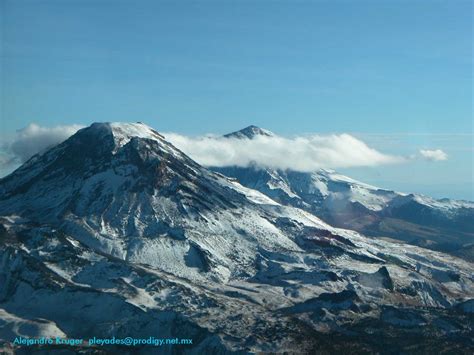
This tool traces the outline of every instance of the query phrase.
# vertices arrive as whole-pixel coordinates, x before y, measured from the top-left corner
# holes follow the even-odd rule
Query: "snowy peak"
[[[273,133],[267,130],[258,127],[254,125],[251,125],[241,130],[224,135],[224,137],[229,138],[248,139],[252,139],[258,136],[274,137]]]
[[[90,193],[93,186],[97,188],[95,196],[91,201],[100,195],[97,191],[105,191],[112,193],[118,188],[122,188],[124,193],[131,190],[140,191],[159,187],[163,190],[169,189],[173,191],[180,190],[180,181],[195,181],[197,175],[201,175],[201,167],[167,141],[158,133],[146,125],[139,123],[95,123],[90,126],[82,129],[62,143],[41,154],[36,155],[11,174],[0,180],[0,210],[9,206],[5,201],[12,198],[20,209],[32,209],[32,214],[41,214],[41,218],[49,217],[56,219],[58,212],[65,213],[75,210],[71,201],[78,201]],[[61,191],[61,193],[49,194],[45,191]],[[31,198],[31,202],[24,202]]]
[[[120,144],[124,144],[134,137],[141,138],[163,141],[165,138],[156,131],[150,127],[140,122],[134,123],[120,123],[114,122],[108,124],[111,130],[115,140]]]
[[[164,141],[164,137],[150,127],[140,122],[134,123],[110,122],[103,123],[94,123],[90,126],[80,130],[72,137],[76,136],[76,139],[82,139],[86,137],[109,140],[112,139],[115,150],[125,145],[133,138],[142,138],[160,141]]]
[[[63,157],[67,160],[74,160],[79,162],[84,160],[89,164],[98,164],[103,167],[105,163],[110,162],[113,156],[120,156],[124,159],[131,158],[123,156],[126,152],[135,151],[140,155],[146,155],[150,157],[154,155],[162,156],[163,154],[189,160],[185,155],[170,143],[165,140],[165,138],[152,128],[140,122],[134,123],[110,122],[104,123],[94,123],[90,126],[82,129],[77,132],[67,140],[47,153],[51,156],[49,160],[56,160],[57,157]]]

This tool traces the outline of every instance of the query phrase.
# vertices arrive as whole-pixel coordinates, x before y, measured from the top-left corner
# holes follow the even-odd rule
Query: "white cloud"
[[[173,133],[164,133],[165,137],[173,144],[196,161],[206,166],[226,166],[230,165],[243,166],[254,164],[266,167],[304,171],[311,171],[317,168],[339,168],[365,166],[373,166],[404,162],[405,158],[382,153],[370,147],[362,141],[348,134],[330,135],[315,135],[308,137],[285,138],[277,136],[268,137],[264,136],[258,136],[251,140],[243,140],[235,138],[211,137],[202,137],[192,138]]]
[[[422,158],[423,158],[430,161],[440,161],[447,160],[448,156],[445,152],[440,149],[432,150],[425,150],[421,149],[419,152]]]
[[[168,132],[165,136],[169,141],[196,161],[206,166],[247,166],[253,164],[267,167],[300,171],[311,171],[317,168],[339,168],[373,166],[401,163],[422,158],[433,161],[446,160],[448,155],[441,150],[420,150],[419,154],[409,158],[395,155],[386,154],[368,146],[365,142],[348,134],[317,135],[288,138],[277,136],[258,136],[251,140],[246,140],[216,136],[190,137]],[[35,154],[40,152],[63,141],[83,127],[78,125],[65,125],[47,128],[32,123],[18,131],[11,141],[3,146],[0,158],[0,168],[5,169],[9,166],[24,162]]]
[[[8,162],[23,162],[27,160],[33,155],[42,151],[63,141],[83,127],[78,125],[68,125],[52,127],[42,127],[34,123],[30,123],[28,126],[17,131],[11,142],[10,142],[2,148],[9,157]]]

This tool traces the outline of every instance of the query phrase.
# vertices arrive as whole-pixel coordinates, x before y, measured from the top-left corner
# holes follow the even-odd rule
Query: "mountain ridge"
[[[211,167],[212,170],[234,178],[245,186],[258,190],[280,203],[301,208],[319,216],[328,223],[339,227],[353,229],[375,237],[384,236],[441,251],[449,251],[456,255],[463,254],[463,249],[474,237],[474,202],[461,200],[445,199],[436,199],[412,193],[408,194],[380,188],[355,180],[331,170],[318,168],[308,173],[291,170],[273,169],[253,165],[248,167],[229,166],[225,167]],[[469,260],[474,260],[474,255],[468,255]],[[450,240],[446,235],[453,235]],[[417,236],[421,230],[422,237]],[[248,137],[244,139],[252,139],[255,137]]]
[[[275,136],[273,132],[266,130],[254,125],[250,125],[238,131],[232,132],[228,134],[226,134],[222,137],[228,138],[249,139],[256,138],[254,137],[260,136],[267,137],[271,137]]]
[[[36,334],[63,334],[69,337],[114,336],[120,337],[173,336],[183,333],[197,340],[189,351],[210,353],[284,351],[311,353],[316,350],[383,349],[375,340],[389,331],[400,350],[417,344],[419,333],[411,327],[429,323],[429,331],[437,336],[422,346],[449,349],[455,342],[467,350],[470,346],[469,303],[474,297],[474,265],[467,261],[411,245],[370,239],[357,232],[333,227],[307,211],[280,203],[256,190],[247,188],[233,180],[204,168],[169,143],[157,132],[140,124],[94,124],[80,131],[61,144],[33,158],[0,182],[0,311],[8,320],[0,337],[33,334],[19,331],[18,324],[29,324]],[[138,348],[139,353],[150,353],[154,349]],[[399,325],[401,319],[409,324],[409,328]],[[378,336],[366,333],[370,327]],[[42,323],[27,320],[42,318]],[[80,328],[71,320],[80,320]],[[447,330],[437,324],[449,324]]]

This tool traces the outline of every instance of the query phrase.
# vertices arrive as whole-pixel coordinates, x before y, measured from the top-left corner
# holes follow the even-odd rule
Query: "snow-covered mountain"
[[[396,352],[407,348],[426,350],[472,349],[472,318],[474,291],[474,265],[467,261],[415,246],[368,238],[355,231],[335,228],[303,209],[281,203],[256,190],[245,187],[236,181],[202,167],[166,141],[158,132],[140,123],[97,123],[81,130],[64,142],[32,158],[10,175],[0,180],[0,331],[4,351],[13,351],[10,341],[13,336],[128,337],[146,338],[152,336],[193,338],[193,345],[161,348],[162,353],[226,353],[277,352],[312,353],[319,351],[385,351],[388,346]],[[145,354],[156,354],[156,348],[144,346],[132,349]],[[121,352],[125,349],[112,347],[105,351]]]
[[[272,137],[275,135],[273,133],[267,130],[258,127],[254,125],[251,125],[241,130],[224,135],[224,137],[229,138],[247,139],[251,139],[257,136],[261,136]]]
[[[317,169],[310,173],[266,168],[253,165],[248,167],[228,167],[210,168],[213,170],[234,178],[246,187],[258,190],[281,204],[298,207],[317,215],[330,224],[340,227],[357,230],[371,236],[394,238],[405,242],[438,250],[451,252],[474,260],[474,253],[465,252],[474,244],[474,202],[445,199],[438,200],[417,194],[407,194],[379,188],[355,180],[331,170]],[[252,126],[225,136],[243,139],[252,139],[260,134],[260,130],[267,135],[275,135],[271,132]],[[242,132],[249,132],[250,128],[254,134],[250,135]]]

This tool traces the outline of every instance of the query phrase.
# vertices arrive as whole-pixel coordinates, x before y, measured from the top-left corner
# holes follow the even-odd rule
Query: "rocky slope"
[[[379,188],[361,182],[327,169],[315,169],[312,173],[267,168],[253,165],[248,167],[229,166],[210,169],[236,179],[245,186],[259,191],[282,204],[298,207],[316,215],[332,225],[359,231],[370,236],[391,238],[408,243],[462,256],[467,259],[473,261],[474,255],[468,252],[472,247],[474,239],[474,202],[445,199],[439,200],[416,194],[407,194]],[[261,135],[269,136],[273,133],[252,126],[225,136],[244,140],[252,139]]]
[[[474,296],[474,266],[470,262],[418,247],[368,238],[354,231],[334,228],[307,211],[282,204],[255,190],[244,187],[236,181],[202,167],[171,145],[157,132],[142,124],[100,123],[81,130],[63,143],[33,158],[0,182],[0,337],[5,351],[21,353],[25,348],[12,348],[10,341],[14,336],[121,337],[172,337],[193,338],[193,345],[161,347],[162,353],[226,353],[277,352],[312,353],[320,351],[380,352],[410,350],[472,351],[472,300]],[[154,347],[144,346],[135,348],[83,348],[85,352],[157,353]]]

